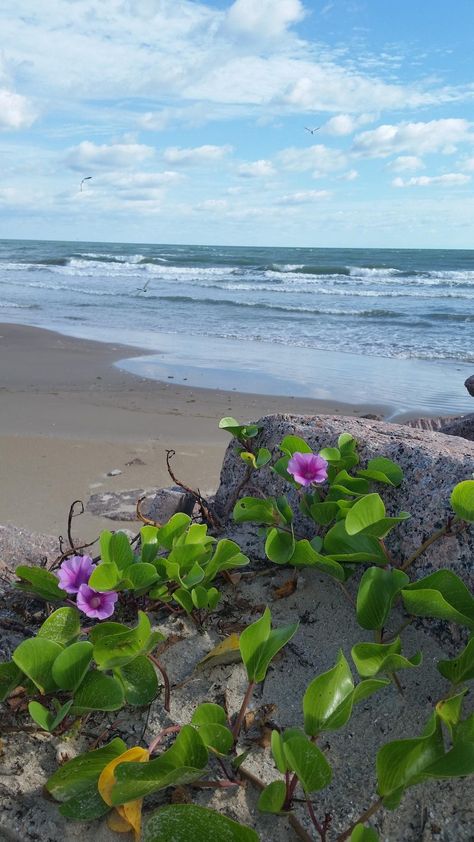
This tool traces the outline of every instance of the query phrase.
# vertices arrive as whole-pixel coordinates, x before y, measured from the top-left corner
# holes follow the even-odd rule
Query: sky
[[[0,0],[0,238],[314,247],[474,248],[474,1],[465,0],[237,0]]]

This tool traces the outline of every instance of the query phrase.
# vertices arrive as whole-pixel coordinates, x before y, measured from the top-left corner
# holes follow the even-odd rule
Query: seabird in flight
[[[80,192],[83,192],[83,184],[84,182],[93,178],[92,176],[88,176],[83,178],[80,183]]]
[[[321,126],[318,126],[313,129],[306,127],[304,127],[306,131],[313,135],[318,131],[320,130]]]

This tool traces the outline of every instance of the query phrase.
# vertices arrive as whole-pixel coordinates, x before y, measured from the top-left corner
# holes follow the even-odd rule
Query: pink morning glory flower
[[[77,593],[76,603],[78,608],[89,617],[101,620],[108,618],[114,613],[115,605],[119,595],[114,591],[104,592],[97,591],[91,588],[86,584],[82,584]]]
[[[56,574],[59,580],[59,586],[68,593],[74,594],[79,591],[80,586],[87,583],[95,567],[92,558],[88,556],[72,556],[63,562]]]
[[[305,453],[295,452],[288,462],[287,470],[294,478],[296,482],[305,487],[314,483],[319,484],[323,483],[327,478],[327,471],[328,465],[327,461],[318,455],[311,453]]]

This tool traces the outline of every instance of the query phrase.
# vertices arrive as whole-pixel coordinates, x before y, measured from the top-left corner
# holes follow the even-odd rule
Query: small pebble
[[[122,471],[118,469],[113,469],[107,473],[107,476],[111,477],[115,477],[116,476],[121,475]]]

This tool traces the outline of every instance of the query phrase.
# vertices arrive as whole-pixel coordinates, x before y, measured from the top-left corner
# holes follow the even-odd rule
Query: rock
[[[195,503],[195,499],[194,495],[183,491],[179,486],[172,486],[163,489],[159,489],[152,500],[145,500],[142,505],[142,511],[145,516],[159,523],[164,523],[168,521],[171,516],[177,512],[183,512],[191,516]]]
[[[423,417],[411,419],[404,422],[404,426],[408,426],[417,429],[432,431],[441,431],[444,425],[453,421],[456,420],[456,417],[446,416],[440,416],[436,417]]]
[[[110,471],[107,474],[108,477],[113,477],[118,476],[122,474],[122,471],[119,469],[114,469]]]
[[[53,562],[60,552],[57,537],[36,533],[8,524],[0,526],[0,574],[9,571],[13,572],[18,565],[38,565],[46,560],[48,564]]]
[[[258,422],[263,428],[257,443],[268,447],[274,454],[278,454],[278,445],[285,435],[294,434],[305,439],[316,452],[324,446],[335,446],[340,433],[349,431],[357,440],[362,464],[377,456],[385,456],[397,462],[404,471],[405,478],[401,488],[380,487],[389,514],[393,515],[402,510],[409,511],[412,516],[408,524],[394,529],[387,538],[387,546],[396,559],[407,559],[433,531],[444,525],[451,511],[449,499],[454,484],[471,476],[474,470],[474,444],[466,440],[432,432],[422,431],[403,426],[348,417],[276,415],[265,417]],[[464,578],[467,584],[474,585],[474,528],[470,527],[456,536],[446,537],[436,542],[419,558],[412,572],[419,578],[441,568],[451,569]],[[231,442],[226,452],[215,502],[216,511],[222,518],[232,504],[235,491],[244,476],[246,468]],[[251,483],[239,496],[255,493],[273,497],[286,493],[296,512],[298,504],[296,493],[277,475],[266,467],[252,475]],[[253,535],[253,544],[263,558],[263,542],[253,527],[243,530],[239,527],[231,526],[232,536],[239,542],[239,535]],[[297,527],[311,531],[315,525],[298,514],[296,521]]]
[[[466,380],[464,384],[469,394],[474,397],[474,375],[473,375],[466,379]]]
[[[158,523],[164,523],[176,512],[181,511],[191,514],[193,510],[195,499],[193,495],[185,493],[182,489],[177,486],[173,486],[156,491],[140,489],[116,492],[109,491],[95,494],[90,497],[86,507],[92,514],[107,518],[114,521],[137,521],[136,512],[137,500],[142,497],[146,497],[140,505],[140,510],[144,516]]]
[[[86,507],[87,511],[95,515],[107,518],[114,521],[137,521],[136,508],[137,500],[145,494],[144,489],[134,489],[128,491],[110,492],[110,491],[94,494],[90,497]]]
[[[448,435],[460,437],[474,442],[474,413],[472,413],[467,415],[452,419],[445,424],[440,428],[440,432]]]
[[[369,413],[359,416],[362,418],[369,420],[373,420],[382,421],[384,420],[384,416],[380,414]]]

